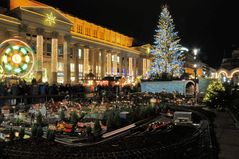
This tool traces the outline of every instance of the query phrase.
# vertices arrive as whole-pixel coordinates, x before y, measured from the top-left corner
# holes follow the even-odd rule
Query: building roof
[[[221,68],[228,69],[226,70],[231,70],[235,68],[239,67],[239,49],[235,49],[237,50],[233,50],[232,53],[232,57],[230,58],[223,58],[221,65]]]
[[[122,78],[120,77],[112,77],[106,76],[108,77],[105,77],[101,80],[112,81],[118,81]]]
[[[66,13],[60,10],[56,9],[55,9],[62,13],[65,17],[66,18],[71,21],[73,25],[72,26],[71,31],[72,35],[84,36],[89,37],[95,39],[97,39],[114,44],[115,45],[125,47],[131,47],[133,43],[133,38],[122,34],[111,30],[89,22],[81,19],[72,15]],[[24,7],[47,8],[54,8],[50,6],[33,0],[10,0],[10,10],[16,9],[16,8],[20,7]]]

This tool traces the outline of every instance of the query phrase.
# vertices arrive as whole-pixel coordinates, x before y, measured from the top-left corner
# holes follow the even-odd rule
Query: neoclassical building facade
[[[124,76],[128,81],[132,81],[138,76],[146,76],[150,66],[149,47],[145,46],[133,47],[133,38],[100,26],[86,21],[65,13],[50,6],[31,0],[9,0],[9,8],[0,14],[0,51],[1,63],[0,74],[2,71],[2,76],[9,76],[14,73],[20,77],[27,74],[35,77],[37,81],[49,82],[50,84],[57,83],[77,83],[85,80],[90,73],[94,74],[96,79],[101,79],[107,76]],[[32,50],[32,57],[29,55]]]

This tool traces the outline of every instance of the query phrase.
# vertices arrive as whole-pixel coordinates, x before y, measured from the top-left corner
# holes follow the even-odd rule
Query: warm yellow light
[[[235,73],[239,73],[239,70],[234,70],[229,77],[230,78],[232,78]]]
[[[46,14],[46,17],[45,22],[50,26],[54,25],[56,22],[56,18],[53,14],[52,11],[50,14]]]
[[[19,132],[15,132],[15,136],[18,137],[19,137]]]
[[[12,61],[16,64],[18,64],[22,62],[22,59],[20,55],[18,54],[14,54],[12,57]]]
[[[6,63],[7,63],[7,56],[4,55],[2,59],[3,62]]]
[[[148,55],[150,52],[150,48],[148,46],[147,51]]]
[[[88,86],[89,84],[90,86],[93,85],[93,80],[89,80],[88,82]]]
[[[1,65],[0,66],[0,76],[3,72],[3,69]]]
[[[224,75],[228,78],[230,78],[230,77],[226,71],[220,71],[218,74],[218,78],[221,74]]]

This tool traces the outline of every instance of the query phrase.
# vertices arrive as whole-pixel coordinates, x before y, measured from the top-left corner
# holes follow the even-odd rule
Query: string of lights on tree
[[[173,23],[173,20],[168,10],[167,6],[163,6],[162,11],[160,15],[159,20],[156,31],[156,35],[154,36],[155,40],[154,43],[153,48],[151,51],[152,56],[153,54],[153,58],[150,71],[149,74],[151,78],[156,78],[163,74],[161,73],[166,73],[170,75],[176,77],[174,76],[179,77],[183,72],[183,68],[184,60],[183,51],[180,51],[181,47],[180,43],[179,45],[180,40],[178,36],[178,32],[175,32],[175,27]]]
[[[204,103],[209,104],[214,106],[222,103],[223,98],[220,98],[220,95],[224,93],[222,92],[225,92],[225,87],[224,87],[222,82],[219,80],[215,80],[213,81],[209,84],[205,95],[203,101]]]

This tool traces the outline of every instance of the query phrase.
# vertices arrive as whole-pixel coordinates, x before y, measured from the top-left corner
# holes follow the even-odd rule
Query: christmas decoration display
[[[45,23],[50,26],[54,26],[52,25],[56,24],[56,18],[53,14],[52,12],[48,14],[46,14],[46,16]]]
[[[33,68],[34,64],[34,57],[32,49],[24,42],[20,40],[16,39],[9,39],[0,44],[0,62],[1,70],[2,68],[1,74],[7,77],[17,76],[18,77],[24,77],[30,73]]]
[[[163,6],[163,8],[159,18],[158,27],[156,31],[155,40],[153,48],[151,51],[151,53],[153,56],[151,67],[149,74],[150,78],[154,79],[159,77],[160,76],[164,73],[174,77],[178,77],[183,73],[183,69],[184,59],[183,51],[179,50],[181,49],[181,45],[179,44],[180,40],[178,36],[178,32],[174,32],[175,28],[173,22],[173,20],[167,8],[167,6]]]
[[[220,80],[214,80],[216,81],[212,81],[209,85],[207,89],[206,93],[203,100],[207,105],[212,105],[214,106],[222,104],[223,97],[221,97],[225,91],[225,88]]]

